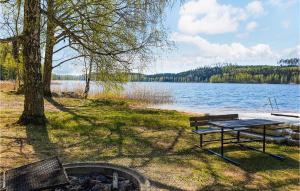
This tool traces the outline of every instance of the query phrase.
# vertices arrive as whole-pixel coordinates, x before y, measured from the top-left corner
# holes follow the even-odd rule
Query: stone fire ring
[[[82,175],[86,175],[94,172],[95,173],[100,173],[106,175],[113,175],[113,172],[117,172],[119,176],[123,177],[133,182],[133,183],[138,186],[140,191],[150,191],[150,183],[147,178],[142,175],[136,171],[132,169],[125,167],[113,164],[106,163],[86,162],[80,162],[76,163],[71,163],[63,164],[63,168],[64,167],[67,174],[67,175],[71,176]]]

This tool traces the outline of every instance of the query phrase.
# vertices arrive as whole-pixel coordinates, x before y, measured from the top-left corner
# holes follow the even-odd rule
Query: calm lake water
[[[206,112],[206,113],[218,111],[219,112],[234,111],[253,112],[251,113],[260,112],[271,112],[271,106],[267,105],[269,102],[268,98],[276,99],[279,110],[287,112],[299,112],[300,104],[300,85],[288,84],[237,84],[221,83],[217,84],[209,83],[177,83],[155,82],[131,82],[124,85],[125,92],[134,89],[149,89],[151,90],[168,92],[168,94],[172,96],[174,103],[154,106],[156,107],[170,109],[176,109],[185,111],[202,112]],[[70,92],[73,88],[84,87],[84,81],[57,81],[52,85],[52,89],[56,88],[68,89]],[[93,83],[90,91],[95,92],[102,91],[102,88]],[[275,102],[273,99],[273,107],[276,108]]]

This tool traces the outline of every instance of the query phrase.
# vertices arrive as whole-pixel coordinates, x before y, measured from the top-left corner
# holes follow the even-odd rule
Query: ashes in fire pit
[[[74,163],[64,164],[63,166],[70,181],[70,185],[67,185],[65,191],[126,191],[150,191],[150,182],[142,175],[133,169],[128,168],[121,166],[113,164],[105,163],[82,162],[80,163]],[[58,191],[63,191],[61,190],[55,190]]]
[[[63,189],[55,189],[55,191],[108,191],[137,191],[138,189],[134,184],[134,183],[127,179],[123,177],[118,176],[118,172],[113,172],[113,176],[105,175],[98,173],[91,173],[87,175],[68,176],[70,181],[70,185],[67,186]]]

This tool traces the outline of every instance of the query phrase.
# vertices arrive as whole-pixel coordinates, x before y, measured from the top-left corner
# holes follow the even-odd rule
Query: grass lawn
[[[149,109],[143,109],[132,106],[132,102],[106,99],[96,100],[84,100],[68,98],[56,98],[45,100],[46,114],[49,121],[47,127],[35,126],[19,126],[15,124],[23,109],[23,96],[5,92],[0,92],[0,170],[4,170],[55,155],[59,156],[64,162],[83,161],[98,161],[118,164],[133,168],[148,177],[151,182],[153,190],[299,190],[299,147],[283,146],[268,144],[267,150],[287,157],[283,162],[254,151],[242,150],[235,146],[227,145],[225,154],[242,163],[239,167],[226,162],[214,155],[209,154],[195,147],[198,137],[191,133],[188,121],[188,114],[172,111]],[[261,146],[257,142],[254,146]],[[217,143],[211,147],[218,147]]]

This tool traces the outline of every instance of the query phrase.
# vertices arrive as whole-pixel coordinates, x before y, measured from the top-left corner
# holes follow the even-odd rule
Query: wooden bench
[[[238,114],[228,114],[224,115],[209,115],[197,117],[190,117],[190,126],[194,128],[195,128],[192,132],[197,134],[200,135],[200,145],[198,146],[202,147],[204,143],[221,141],[218,139],[204,141],[203,139],[204,135],[209,134],[221,133],[222,132],[221,128],[217,127],[214,127],[209,124],[210,121],[217,121],[234,120],[238,120]],[[237,136],[236,138],[238,142],[240,138],[240,131],[246,130],[249,128],[245,128],[243,127],[241,128],[227,129],[223,129],[223,132],[235,131],[237,132]],[[234,140],[231,138],[229,139],[223,139],[226,140]]]

